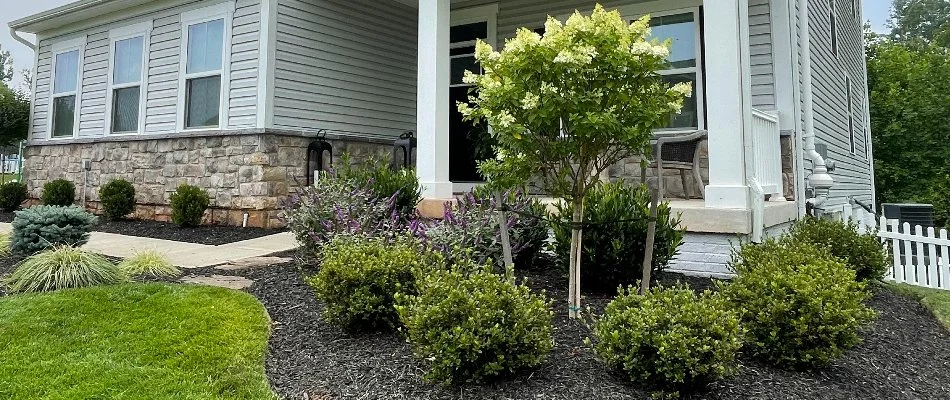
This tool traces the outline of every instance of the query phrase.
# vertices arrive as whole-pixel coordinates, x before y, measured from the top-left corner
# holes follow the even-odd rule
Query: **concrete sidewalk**
[[[197,268],[218,265],[253,257],[259,257],[295,249],[298,245],[292,233],[284,232],[253,239],[215,246],[167,240],[123,235],[92,231],[89,242],[82,247],[87,250],[113,257],[127,258],[142,250],[155,250],[165,255],[171,263],[183,268]],[[8,233],[12,231],[12,226],[8,223],[0,223],[0,233]]]

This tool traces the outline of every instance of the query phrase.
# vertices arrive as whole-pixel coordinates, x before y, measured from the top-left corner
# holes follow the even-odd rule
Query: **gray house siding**
[[[863,30],[859,14],[853,13],[851,7],[854,2],[838,1],[836,17],[838,55],[834,54],[832,47],[831,12],[829,1],[810,1],[809,8],[812,72],[816,142],[826,144],[828,149],[826,160],[833,160],[838,168],[830,174],[836,179],[825,208],[835,211],[848,204],[851,197],[867,202],[872,202],[872,186],[866,139],[865,103],[868,99],[865,84],[865,58],[863,48]],[[851,151],[851,133],[849,129],[849,109],[853,116],[854,132],[854,152]],[[847,76],[851,78],[851,88],[846,87]],[[848,105],[848,93],[850,89],[852,102]]]
[[[214,3],[202,2],[171,8],[145,15],[130,15],[124,20],[82,30],[78,34],[85,39],[81,67],[82,71],[81,80],[79,137],[105,136],[106,98],[109,65],[111,61],[109,31],[115,28],[150,20],[152,24],[147,58],[145,133],[171,133],[177,130],[179,66],[181,53],[181,31],[180,16],[182,12],[207,6]],[[229,116],[225,128],[253,127],[256,123],[257,91],[258,41],[260,26],[260,0],[237,0],[232,29],[232,48],[229,102]],[[54,37],[40,39],[38,48],[35,101],[32,137],[36,139],[47,138],[48,101],[51,70],[51,44],[77,36],[76,32]]]
[[[774,75],[774,61],[771,28],[772,23],[771,16],[770,0],[750,0],[749,25],[751,66],[752,102],[753,107],[765,110],[772,110],[776,108]]]
[[[326,129],[332,133],[367,138],[391,138],[407,130],[415,130],[417,13],[416,9],[394,2],[388,2],[384,7],[372,0],[280,0],[277,9],[277,26],[273,126],[280,129],[311,131]]]

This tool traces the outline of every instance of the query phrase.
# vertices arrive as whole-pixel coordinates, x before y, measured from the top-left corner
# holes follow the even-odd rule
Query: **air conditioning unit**
[[[934,207],[930,204],[882,204],[884,217],[890,220],[897,220],[901,223],[908,223],[912,226],[920,225],[925,228],[934,226]]]

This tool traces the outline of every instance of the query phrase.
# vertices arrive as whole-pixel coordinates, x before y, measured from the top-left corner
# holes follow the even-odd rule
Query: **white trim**
[[[276,84],[276,58],[277,10],[278,0],[262,0],[261,7],[261,23],[259,35],[257,108],[256,113],[256,127],[261,128],[273,127],[274,96]]]
[[[85,35],[69,39],[56,42],[51,45],[51,58],[47,118],[47,139],[52,140],[72,139],[78,137],[81,112],[83,85],[84,54],[87,36]],[[74,51],[78,51],[76,74],[76,87],[74,91],[55,93],[56,65],[56,59],[57,55],[67,53]],[[75,96],[74,119],[73,132],[71,136],[66,136],[54,137],[53,127],[54,119],[54,99],[66,96]]]
[[[857,120],[854,111],[854,94],[853,89],[854,83],[850,73],[848,71],[844,71],[845,81],[845,104],[847,108],[845,115],[848,117],[848,129],[849,127],[848,137],[849,149],[852,156],[856,155],[857,144],[856,141],[857,137],[855,132]]]
[[[152,19],[144,22],[112,29],[109,33],[109,45],[108,72],[103,135],[125,135],[142,134],[145,129],[147,95],[150,37],[153,24]],[[116,42],[142,36],[141,72],[140,81],[120,84],[114,84],[115,52]],[[139,111],[136,132],[112,132],[113,113],[113,97],[115,89],[139,87]]]
[[[829,29],[831,48],[832,53],[836,58],[840,57],[841,40],[840,35],[841,27],[839,26],[838,15],[837,1],[833,0],[830,0],[829,23]]]
[[[235,7],[233,2],[224,2],[210,6],[181,13],[181,40],[179,69],[178,104],[176,115],[176,122],[178,131],[195,131],[213,129],[224,129],[228,123],[230,82],[230,69],[233,16]],[[190,26],[223,18],[222,58],[220,70],[189,74],[186,69],[187,65],[188,32]],[[219,125],[185,128],[186,84],[189,79],[220,75]]]

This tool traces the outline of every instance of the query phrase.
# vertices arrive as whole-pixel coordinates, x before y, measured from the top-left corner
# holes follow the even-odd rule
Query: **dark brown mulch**
[[[211,225],[187,228],[170,223],[147,220],[128,220],[108,221],[100,218],[100,223],[95,229],[96,231],[126,235],[170,240],[210,245],[219,245],[266,236],[280,232],[280,230],[247,227],[247,228],[219,225]]]
[[[607,371],[583,342],[591,333],[584,323],[568,319],[565,308],[557,308],[554,322],[556,346],[548,362],[535,371],[484,386],[467,385],[447,388],[425,383],[422,379],[423,365],[413,358],[408,343],[397,334],[347,335],[319,318],[323,308],[302,278],[300,270],[293,262],[243,271],[225,272],[208,269],[188,272],[243,275],[256,281],[248,291],[263,301],[274,323],[266,366],[272,385],[282,398],[301,399],[306,392],[309,398],[412,399],[640,399],[649,397],[647,393]],[[693,398],[737,399],[950,399],[950,336],[931,314],[914,300],[893,293],[883,288],[876,288],[871,304],[881,315],[865,334],[865,341],[825,370],[808,373],[782,371],[742,357],[739,375],[714,385]],[[526,273],[529,285],[538,290],[543,289],[556,301],[566,297],[566,280],[557,272],[534,271]],[[658,281],[666,285],[682,280],[695,289],[711,288],[712,280],[673,274],[661,274]],[[587,296],[584,303],[597,313],[610,301],[610,296]]]

